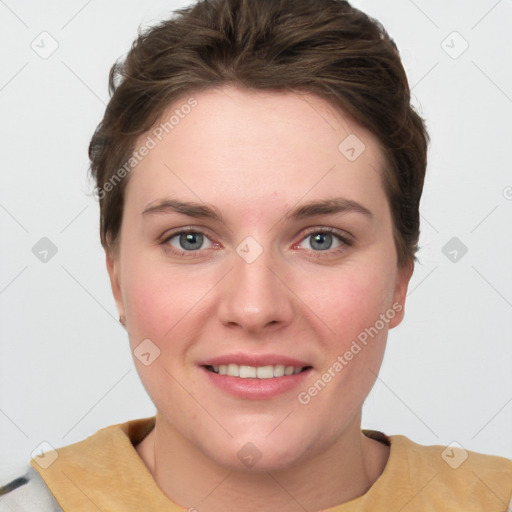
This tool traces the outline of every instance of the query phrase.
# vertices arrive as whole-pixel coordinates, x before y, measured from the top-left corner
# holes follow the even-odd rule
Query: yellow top
[[[401,435],[385,436],[377,431],[363,430],[365,435],[390,444],[390,456],[383,472],[371,488],[361,497],[332,508],[328,512],[360,512],[465,511],[505,512],[511,500],[512,488],[512,461],[502,457],[481,454],[451,447],[419,445]],[[38,472],[64,511],[137,512],[151,510],[162,512],[181,512],[185,509],[172,502],[160,489],[134,447],[153,429],[155,416],[106,427],[82,441],[57,449],[57,453],[46,452],[44,457],[32,459],[30,463]],[[194,510],[193,503],[188,510]],[[48,465],[57,454],[56,459]]]

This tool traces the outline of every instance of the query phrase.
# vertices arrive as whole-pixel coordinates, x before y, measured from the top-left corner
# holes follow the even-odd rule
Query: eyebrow
[[[363,214],[373,219],[373,215],[371,211],[354,200],[347,199],[342,197],[337,198],[334,198],[311,202],[298,207],[285,215],[285,218],[290,219],[299,219],[321,215],[330,215],[340,213],[345,213],[354,212]]]
[[[297,220],[315,216],[354,212],[373,218],[372,212],[361,204],[355,201],[341,197],[333,198],[310,202],[297,207],[284,215],[287,220]],[[157,213],[178,213],[197,218],[206,218],[214,220],[218,222],[224,223],[221,213],[215,207],[195,202],[189,202],[172,199],[164,199],[151,202],[142,213],[143,215]]]
[[[195,202],[188,202],[171,199],[164,199],[151,202],[142,213],[143,215],[151,213],[178,213],[197,218],[208,218],[220,222],[224,222],[220,213],[215,207],[209,206]]]

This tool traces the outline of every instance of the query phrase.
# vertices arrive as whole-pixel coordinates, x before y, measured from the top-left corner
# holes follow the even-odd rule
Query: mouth
[[[312,365],[308,364],[308,359],[299,359],[283,354],[266,354],[234,353],[221,355],[202,361],[198,365],[201,369],[203,374],[214,388],[237,399],[252,400],[267,400],[290,393],[305,386],[305,381],[314,370]]]
[[[280,364],[275,365],[255,366],[240,365],[233,363],[228,364],[214,365],[203,365],[206,370],[219,375],[224,375],[230,377],[237,377],[241,379],[266,379],[281,378],[299,374],[304,372],[312,368],[311,366],[287,366]]]

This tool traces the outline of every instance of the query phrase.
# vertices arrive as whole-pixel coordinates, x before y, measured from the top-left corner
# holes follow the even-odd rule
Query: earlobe
[[[414,261],[409,261],[404,267],[398,268],[397,273],[392,308],[396,314],[389,324],[390,329],[400,324],[403,319],[405,311],[405,304],[409,282],[414,270]]]
[[[110,280],[111,288],[116,304],[120,318],[124,318],[125,316],[124,306],[123,302],[119,274],[119,263],[118,258],[116,258],[110,250],[106,250],[106,265]]]

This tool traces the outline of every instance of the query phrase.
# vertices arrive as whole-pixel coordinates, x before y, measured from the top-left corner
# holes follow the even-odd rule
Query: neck
[[[360,415],[349,425],[338,441],[327,450],[292,468],[261,472],[236,471],[217,464],[201,452],[157,415],[156,428],[137,446],[136,450],[159,486],[169,499],[187,509],[205,512],[219,512],[232,509],[242,512],[255,512],[263,509],[269,512],[284,512],[300,510],[323,510],[352,500],[366,493],[383,471],[389,456],[389,447],[363,435],[360,428]]]

